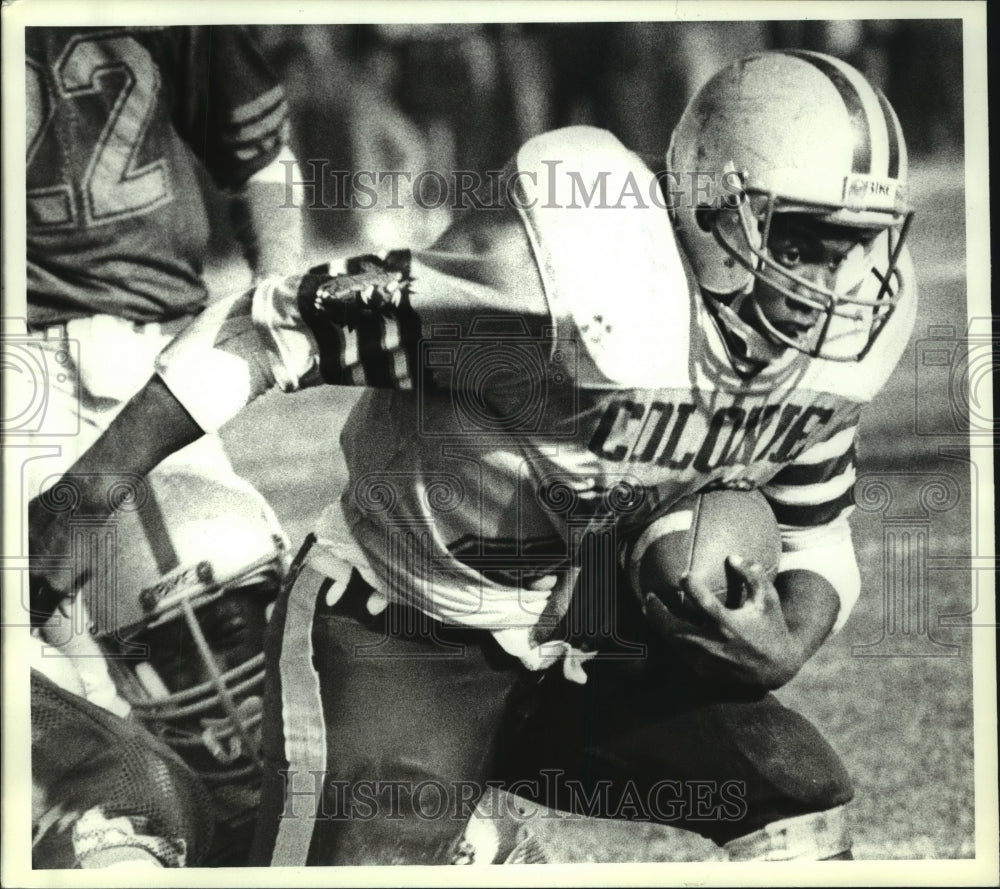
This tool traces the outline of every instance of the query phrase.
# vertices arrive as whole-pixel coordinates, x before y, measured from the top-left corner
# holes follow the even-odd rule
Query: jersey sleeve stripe
[[[232,110],[229,116],[228,124],[243,124],[254,120],[269,112],[274,107],[285,102],[284,91],[281,85],[276,86],[258,96],[254,99]]]
[[[404,294],[397,312],[397,320],[400,342],[400,350],[405,358],[407,375],[411,386],[423,385],[426,389],[431,381],[430,374],[421,375],[419,364],[419,345],[422,334],[422,329],[419,316],[413,308],[408,294]]]
[[[279,131],[275,130],[269,134],[255,140],[238,144],[231,144],[227,146],[239,160],[250,159],[265,154],[276,154],[285,139]]]
[[[314,335],[319,349],[319,371],[325,383],[336,384],[344,382],[343,356],[345,349],[344,335],[337,326],[326,322],[322,315],[316,310],[314,301],[318,287],[330,280],[332,276],[308,274],[302,277],[299,285],[297,297],[300,314]]]
[[[412,388],[422,382],[419,367],[419,345],[422,335],[422,326],[420,317],[413,307],[410,297],[410,288],[412,257],[409,250],[398,250],[387,253],[385,261],[386,267],[401,273],[406,284],[401,290],[399,302],[394,311],[393,320],[396,336],[395,353],[393,357],[394,375],[400,388]]]
[[[840,495],[854,484],[856,477],[854,466],[848,466],[846,470],[830,479],[813,484],[800,486],[770,485],[764,486],[767,497],[785,505],[810,504],[828,501]]]
[[[844,473],[847,468],[856,466],[856,452],[853,443],[845,454],[817,463],[789,465],[783,469],[773,478],[768,487],[774,486],[779,487],[812,485],[826,482]]]
[[[380,310],[359,313],[355,324],[358,348],[358,358],[363,369],[365,383],[370,386],[385,388],[409,388],[407,379],[399,377],[395,371],[396,364],[395,355],[401,344],[402,333],[399,329],[396,316],[399,308],[386,305]],[[374,256],[353,257],[347,261],[346,270],[349,275],[362,275],[367,267],[374,265],[386,271],[398,272],[405,278],[409,277],[410,259],[408,251],[389,251],[384,259]],[[407,294],[404,287],[400,296],[401,305]]]
[[[420,320],[410,304],[408,291],[409,257],[407,251],[396,251],[385,257],[365,256],[348,259],[343,274],[324,274],[324,269],[332,273],[334,268],[319,266],[301,279],[297,296],[300,315],[315,337],[319,350],[319,370],[324,381],[331,384],[369,386],[383,388],[412,388],[418,361],[417,352],[421,331]]]
[[[256,145],[251,148],[242,148],[235,151],[236,159],[242,162],[249,162],[270,152],[275,148],[276,144],[271,144],[266,143]]]
[[[391,358],[383,342],[383,337],[386,331],[385,319],[372,313],[363,313],[358,316],[356,329],[359,357],[364,373],[364,378],[367,385],[376,387],[387,388],[393,387],[392,363]]]
[[[268,135],[278,133],[288,116],[288,109],[286,103],[282,103],[272,111],[258,120],[245,125],[232,125],[223,128],[221,135],[223,143],[241,145],[254,142]]]
[[[856,437],[857,427],[853,426],[839,432],[831,437],[809,448],[797,457],[794,465],[797,466],[820,463],[842,455],[850,449]]]
[[[849,510],[854,509],[853,486],[838,497],[832,500],[817,504],[805,505],[791,505],[769,500],[776,519],[779,525],[797,527],[817,526],[827,524],[841,517]]]

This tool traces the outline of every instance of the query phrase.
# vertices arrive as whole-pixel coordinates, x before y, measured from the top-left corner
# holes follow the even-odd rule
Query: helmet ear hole
[[[714,226],[720,210],[706,205],[701,205],[695,211],[695,219],[700,229],[706,233],[710,233]]]

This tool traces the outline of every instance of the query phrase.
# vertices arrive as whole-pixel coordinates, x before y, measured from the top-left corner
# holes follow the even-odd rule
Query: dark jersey
[[[129,847],[145,851],[166,866],[197,866],[208,852],[214,828],[208,794],[201,782],[174,753],[132,720],[123,719],[61,688],[33,669],[31,679],[32,858],[34,868],[69,868],[81,865],[91,855],[107,855],[117,848],[127,858]]]
[[[197,156],[222,188],[236,188],[275,158],[282,144],[288,115],[283,91],[247,34],[238,28],[43,28],[26,29],[27,268],[29,323],[36,327],[103,312],[141,322],[167,320],[196,312],[206,301],[201,275],[208,239],[208,224],[193,156]]]

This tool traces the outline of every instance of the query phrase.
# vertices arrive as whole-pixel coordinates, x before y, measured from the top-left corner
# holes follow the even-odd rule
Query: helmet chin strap
[[[708,291],[702,291],[720,323],[723,340],[734,364],[741,373],[748,374],[756,373],[764,366],[782,356],[787,346],[761,333],[738,314],[755,287],[755,271],[760,264],[759,249],[764,239],[749,206],[750,201],[743,201],[736,209],[742,224],[736,228],[747,240],[750,256],[747,270],[751,276],[745,287],[728,296],[727,300]],[[766,210],[765,229],[769,228],[774,206],[773,199],[768,202]],[[735,167],[731,162],[726,165],[727,172],[735,172]],[[744,354],[737,354],[733,349],[734,345]]]
[[[779,358],[785,353],[787,346],[773,341],[762,334],[740,317],[739,310],[747,296],[748,292],[737,293],[730,306],[717,296],[703,290],[708,305],[718,320],[724,343],[731,359],[739,372],[748,375],[758,371],[764,366]]]

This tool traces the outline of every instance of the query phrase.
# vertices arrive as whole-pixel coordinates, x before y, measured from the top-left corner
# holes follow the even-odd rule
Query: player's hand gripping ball
[[[654,520],[624,551],[624,562],[632,587],[645,611],[651,593],[675,616],[698,623],[705,619],[705,613],[697,603],[685,594],[681,581],[686,574],[699,578],[712,593],[729,608],[738,608],[746,598],[743,579],[726,563],[729,556],[740,556],[746,561],[760,564],[771,582],[776,577],[781,553],[780,535],[776,520],[764,496],[758,491],[739,491],[722,489],[696,493],[680,500],[665,514]]]

